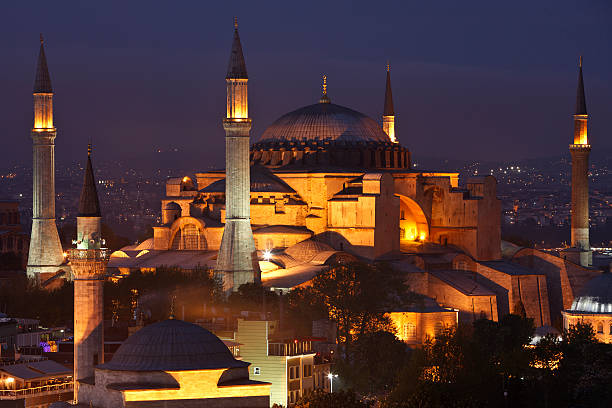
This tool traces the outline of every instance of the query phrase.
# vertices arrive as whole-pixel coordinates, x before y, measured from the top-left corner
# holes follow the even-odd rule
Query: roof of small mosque
[[[174,319],[167,319],[144,327],[129,337],[119,348],[109,363],[97,366],[97,368],[110,370],[125,371],[173,371],[214,369],[247,367],[249,363],[236,360],[230,351],[220,339],[208,330],[194,324]]]
[[[582,289],[574,300],[569,312],[601,313],[612,313],[612,273],[603,273],[589,281]]]
[[[313,239],[307,239],[287,248],[284,253],[286,253],[295,259],[302,262],[309,262],[318,254],[322,252],[334,252],[334,249],[328,245],[324,243],[312,240]]]
[[[296,191],[281,179],[273,174],[270,170],[260,165],[255,164],[250,167],[250,192],[265,192],[286,193],[290,194]],[[211,184],[200,190],[200,192],[211,193],[226,193],[226,179],[224,178]]]
[[[292,141],[296,142],[305,141],[358,142],[381,142],[386,143],[390,142],[389,137],[375,121],[360,112],[332,103],[316,103],[293,111],[282,116],[266,129],[257,143],[268,142],[285,142]]]

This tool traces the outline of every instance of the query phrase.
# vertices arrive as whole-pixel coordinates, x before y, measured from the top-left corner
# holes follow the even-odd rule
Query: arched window
[[[597,333],[603,334],[603,323],[598,323],[597,326]]]
[[[207,245],[206,240],[201,230],[194,224],[186,224],[177,231],[172,242],[171,247],[172,250],[207,250]]]
[[[182,234],[182,229],[179,229],[176,233],[174,238],[172,242],[171,249],[174,250],[178,250],[183,248],[181,248]]]
[[[184,237],[184,248],[182,249],[189,250],[200,250],[200,234],[198,229],[196,225],[192,224],[189,224],[184,227],[183,231]]]

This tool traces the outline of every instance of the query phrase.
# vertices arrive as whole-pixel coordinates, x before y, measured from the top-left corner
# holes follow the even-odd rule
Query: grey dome
[[[102,369],[126,371],[176,371],[246,367],[250,364],[235,359],[232,354],[222,341],[212,333],[200,326],[179,320],[167,319],[144,327],[129,337],[118,349],[109,363],[96,366]]]
[[[612,273],[602,273],[602,274],[590,280],[582,289],[579,294],[574,300],[570,309],[573,312],[600,313],[612,313]]]
[[[389,138],[375,121],[361,113],[342,106],[330,103],[319,103],[307,106],[283,115],[265,130],[258,142],[306,141],[371,142],[390,142]]]

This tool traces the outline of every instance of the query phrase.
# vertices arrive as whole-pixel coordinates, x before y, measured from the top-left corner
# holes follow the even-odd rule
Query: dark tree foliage
[[[413,298],[404,282],[404,276],[385,264],[371,264],[360,262],[347,264],[339,264],[316,276],[312,282],[312,289],[314,296],[322,302],[327,311],[328,318],[337,324],[338,342],[339,346],[343,349],[345,358],[350,360],[354,341],[366,334],[381,331],[394,332],[393,326],[385,314],[409,302]]]
[[[72,322],[73,316],[73,287],[72,282],[66,282],[60,287],[51,291],[46,290],[37,286],[24,275],[4,282],[0,287],[0,309],[10,317],[38,318],[43,326],[50,327],[68,325]]]
[[[14,252],[5,252],[0,254],[0,270],[5,271],[21,271],[25,269],[22,266],[22,260],[21,256]]]
[[[529,345],[533,330],[532,320],[516,315],[506,315],[499,323],[481,319],[472,325],[447,330],[422,349],[414,352],[400,374],[398,384],[382,404],[387,408],[490,407],[558,407],[565,408],[608,407],[612,398],[612,391],[609,385],[612,380],[612,346],[597,342],[591,325],[579,324],[564,332],[563,340],[551,335],[542,338],[535,347]]]
[[[480,319],[472,325],[446,329],[434,340],[425,345],[422,350],[416,350],[400,374],[398,383],[385,402],[386,406],[407,408],[418,407],[428,408],[449,407],[479,407],[502,406],[506,403],[514,407],[529,406],[522,403],[524,392],[518,385],[531,373],[531,350],[524,346],[529,343],[534,330],[532,320],[513,315],[507,315],[499,322]],[[503,392],[507,392],[507,402]]]
[[[105,319],[112,319],[126,321],[134,318],[138,319],[142,316],[133,316],[140,313],[146,321],[154,321],[166,319],[170,314],[173,305],[175,317],[180,318],[185,310],[185,320],[194,320],[202,317],[203,304],[210,306],[219,302],[221,297],[221,289],[219,283],[214,278],[211,270],[201,268],[191,271],[184,271],[178,268],[159,267],[155,272],[145,273],[136,271],[116,282],[106,281],[104,291]]]
[[[332,393],[328,393],[317,390],[307,394],[298,401],[294,406],[296,408],[368,408],[372,406],[372,404],[361,400],[353,390],[342,390]]]
[[[340,360],[336,365],[336,370],[343,382],[348,384],[362,394],[374,396],[389,392],[395,384],[398,373],[403,366],[407,358],[407,347],[402,341],[398,340],[394,334],[384,331],[380,331],[372,333],[367,333],[359,337],[354,344],[351,360]]]

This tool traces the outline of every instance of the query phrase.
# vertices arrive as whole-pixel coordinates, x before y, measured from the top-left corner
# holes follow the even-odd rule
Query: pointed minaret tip
[[[241,43],[238,31],[238,24],[237,17],[234,17],[234,35],[226,79],[248,79],[247,71],[242,49]]]
[[[392,94],[390,75],[390,65],[387,60],[386,71],[386,78],[385,97],[383,113],[383,116],[394,116],[394,110]]]
[[[89,142],[88,147],[88,155],[83,184],[79,204],[79,208],[78,217],[101,217],[100,205],[95,181],[93,168],[91,160],[92,145]]]
[[[50,77],[47,64],[46,57],[44,49],[44,39],[41,32],[40,37],[40,44],[41,42],[37,66],[36,75],[34,84],[33,93],[53,93]]]
[[[579,70],[577,91],[575,115],[588,115],[587,111],[585,94],[583,77],[582,64],[582,55],[579,58]]]

